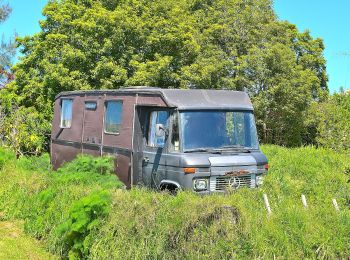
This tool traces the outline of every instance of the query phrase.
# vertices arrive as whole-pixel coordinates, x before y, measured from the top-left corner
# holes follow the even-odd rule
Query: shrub
[[[113,158],[108,156],[104,157],[94,157],[90,155],[84,155],[80,154],[72,161],[67,163],[57,170],[60,173],[68,172],[73,173],[97,173],[103,175],[112,174],[114,173],[114,169]]]
[[[109,213],[111,201],[110,195],[106,190],[92,193],[76,202],[70,208],[68,219],[58,227],[58,235],[63,237],[62,241],[68,245],[70,258],[80,258],[84,256],[87,257],[89,254],[90,240],[93,240],[90,236],[90,231],[101,224],[101,218],[104,218]]]
[[[318,103],[313,104],[310,110],[309,120],[308,124],[313,126],[316,130],[316,141],[318,145],[338,151],[350,150],[350,94],[342,93],[344,94],[335,94],[326,101],[320,104]]]
[[[40,113],[32,107],[17,106],[12,104],[14,101],[12,95],[6,96],[6,90],[2,90],[0,101],[0,142],[14,150],[17,155],[38,155],[45,151],[48,151],[48,145],[49,141],[48,134],[50,132],[51,124],[50,125],[51,118],[45,118],[42,113]]]

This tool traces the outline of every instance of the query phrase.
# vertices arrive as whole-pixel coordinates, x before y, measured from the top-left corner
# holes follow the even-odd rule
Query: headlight
[[[263,178],[264,178],[263,174],[259,174],[261,175],[256,175],[256,186],[261,186],[263,183]]]
[[[195,179],[193,182],[193,184],[194,190],[198,191],[207,190],[208,184],[208,180],[206,179]]]

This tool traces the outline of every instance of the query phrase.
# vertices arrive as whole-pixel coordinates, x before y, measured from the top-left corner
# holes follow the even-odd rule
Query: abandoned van
[[[141,185],[158,189],[189,189],[199,193],[221,192],[242,187],[254,188],[262,184],[262,178],[268,169],[267,159],[259,149],[257,134],[251,101],[245,92],[222,90],[193,90],[165,89],[145,87],[135,87],[116,90],[102,90],[63,92],[56,97],[54,107],[54,115],[51,139],[51,162],[55,169],[75,158],[77,154],[90,154],[95,156],[112,155],[115,159],[115,171],[120,180],[129,188],[134,185]]]

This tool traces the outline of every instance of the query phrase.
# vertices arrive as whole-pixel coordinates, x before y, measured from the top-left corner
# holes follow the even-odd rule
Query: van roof
[[[77,95],[98,95],[102,94],[111,95],[121,95],[125,94],[132,95],[136,94],[153,95],[160,95],[169,107],[175,107],[181,110],[200,109],[229,109],[252,110],[254,109],[247,93],[241,91],[223,90],[192,89],[166,89],[150,87],[129,87],[113,90],[87,90],[64,92],[57,95],[55,99],[62,97]]]

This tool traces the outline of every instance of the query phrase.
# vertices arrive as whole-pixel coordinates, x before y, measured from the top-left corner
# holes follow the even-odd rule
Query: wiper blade
[[[239,145],[227,145],[220,147],[221,148],[247,148],[245,146]]]
[[[184,153],[200,152],[206,152],[210,151],[206,148],[196,148],[192,149],[189,149],[184,151]]]
[[[247,147],[240,145],[225,145],[227,146],[223,146],[219,148],[216,149],[219,150],[231,150],[231,149],[236,151],[240,151],[248,153],[250,152],[250,149]]]
[[[220,151],[210,148],[195,148],[193,149],[189,149],[184,151],[184,153],[202,152],[217,153],[221,153]]]

